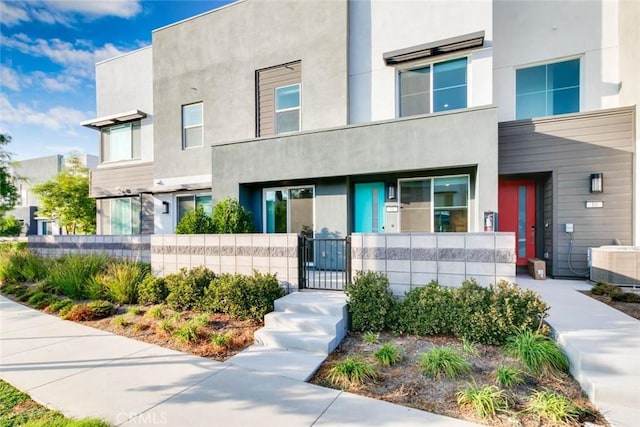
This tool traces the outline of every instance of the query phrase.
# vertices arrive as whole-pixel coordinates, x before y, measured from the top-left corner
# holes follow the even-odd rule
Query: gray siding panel
[[[531,120],[499,123],[499,174],[504,175],[547,172],[552,173],[552,179],[544,185],[544,206],[542,211],[544,222],[550,224],[545,233],[544,241],[551,260],[550,273],[555,276],[578,276],[587,270],[587,248],[610,244],[616,239],[627,245],[632,244],[633,222],[633,165],[635,130],[635,107],[621,108]],[[604,173],[604,193],[589,193],[590,173],[599,172]],[[573,246],[571,257],[571,269],[568,263],[570,236],[563,230],[566,223],[574,223]],[[586,201],[603,201],[604,208],[586,208]]]
[[[115,196],[120,196],[128,190],[130,195],[135,195],[144,192],[150,192],[153,185],[153,163],[146,163],[144,164],[103,168],[95,170],[91,172],[91,177],[90,196],[95,198]]]

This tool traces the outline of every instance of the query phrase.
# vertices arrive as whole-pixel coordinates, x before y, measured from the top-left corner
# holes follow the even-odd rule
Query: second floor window
[[[400,113],[401,117],[463,108],[467,108],[467,57],[432,64],[424,67],[399,71]]]
[[[140,121],[136,121],[128,123],[103,128],[101,132],[101,148],[102,162],[108,162],[137,159],[141,158]]]
[[[182,108],[182,118],[183,130],[182,134],[183,140],[183,148],[199,147],[203,145],[203,103],[195,103],[197,104],[184,105]]]
[[[288,85],[290,86],[277,87],[275,90],[275,115],[276,133],[278,134],[290,132],[295,132],[300,130],[300,84]]]
[[[578,112],[580,108],[580,58],[571,60],[523,68],[516,70],[516,119],[522,119]]]

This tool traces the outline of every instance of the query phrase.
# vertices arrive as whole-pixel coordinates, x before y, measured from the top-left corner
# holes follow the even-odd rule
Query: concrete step
[[[640,382],[640,375],[612,375],[608,372],[582,371],[573,375],[574,376],[590,399],[598,408],[604,407],[608,405],[612,405],[629,408],[640,408],[640,395],[638,385]]]
[[[340,292],[296,292],[288,295],[275,301],[274,306],[276,312],[283,312],[304,313],[333,316],[346,318],[347,312],[346,296]]]
[[[600,411],[613,427],[637,427],[640,419],[640,408],[636,407],[632,408],[619,406],[620,405],[612,405],[606,404],[598,407]]]
[[[311,378],[326,358],[327,354],[271,347],[267,347],[259,345],[253,345],[227,360],[226,363],[231,364],[247,369],[258,371],[264,371],[276,375],[294,379],[298,381],[306,382]]]
[[[335,336],[323,334],[294,331],[283,331],[264,327],[254,332],[254,343],[268,347],[300,350],[315,353],[322,353],[327,355],[333,351],[338,344]]]
[[[276,329],[284,331],[295,331],[313,333],[319,333],[337,336],[344,336],[346,328],[344,318],[333,316],[326,316],[306,313],[284,312],[271,312],[266,315],[264,319],[265,328]]]
[[[640,354],[634,354],[630,355],[627,349],[640,347],[640,341],[626,343],[622,344],[614,341],[610,343],[594,343],[591,341],[570,336],[559,336],[558,342],[565,352],[570,361],[572,371],[594,371],[606,372],[615,375],[640,375]]]

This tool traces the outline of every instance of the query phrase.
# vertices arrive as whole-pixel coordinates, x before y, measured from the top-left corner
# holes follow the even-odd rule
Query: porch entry
[[[385,182],[374,182],[372,183],[355,183],[355,190],[354,222],[354,232],[365,233],[380,233],[384,232],[384,226]]]
[[[332,290],[342,291],[351,279],[351,246],[350,237],[342,238],[315,238],[300,234],[298,240],[299,285],[301,289]]]
[[[515,232],[516,238],[516,247],[517,265],[522,266],[528,265],[528,258],[536,258],[536,184],[534,180],[524,179],[519,180],[499,179],[499,197],[498,206],[499,216],[498,231],[502,231]]]

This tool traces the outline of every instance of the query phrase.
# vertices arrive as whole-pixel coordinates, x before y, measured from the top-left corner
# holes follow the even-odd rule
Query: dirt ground
[[[529,378],[526,383],[509,391],[514,409],[511,414],[488,420],[477,417],[474,413],[460,410],[457,405],[455,393],[474,381],[480,386],[494,384],[493,370],[504,365],[512,365],[514,361],[506,356],[499,346],[475,345],[477,355],[467,357],[473,366],[472,374],[457,380],[429,378],[421,374],[418,365],[419,355],[435,346],[448,345],[463,348],[459,339],[447,337],[430,337],[396,336],[386,333],[381,333],[377,344],[367,344],[359,333],[350,333],[338,348],[327,360],[312,379],[311,383],[328,387],[337,388],[327,378],[328,371],[337,362],[349,356],[360,356],[375,366],[378,373],[377,380],[356,386],[349,386],[346,391],[382,400],[439,414],[494,426],[519,426],[528,427],[548,425],[529,414],[522,412],[528,394],[536,390],[548,389],[565,395],[580,407],[588,408],[580,423],[589,422],[601,425],[608,425],[603,418],[584,395],[578,383],[570,375],[562,374],[558,377],[544,376],[539,379]],[[391,342],[403,349],[404,357],[403,361],[389,368],[384,368],[376,365],[373,355],[380,345],[386,342]]]
[[[633,303],[617,301],[613,301],[609,296],[603,295],[595,295],[590,293],[590,291],[582,291],[582,293],[590,297],[606,304],[640,321],[640,303]]]

